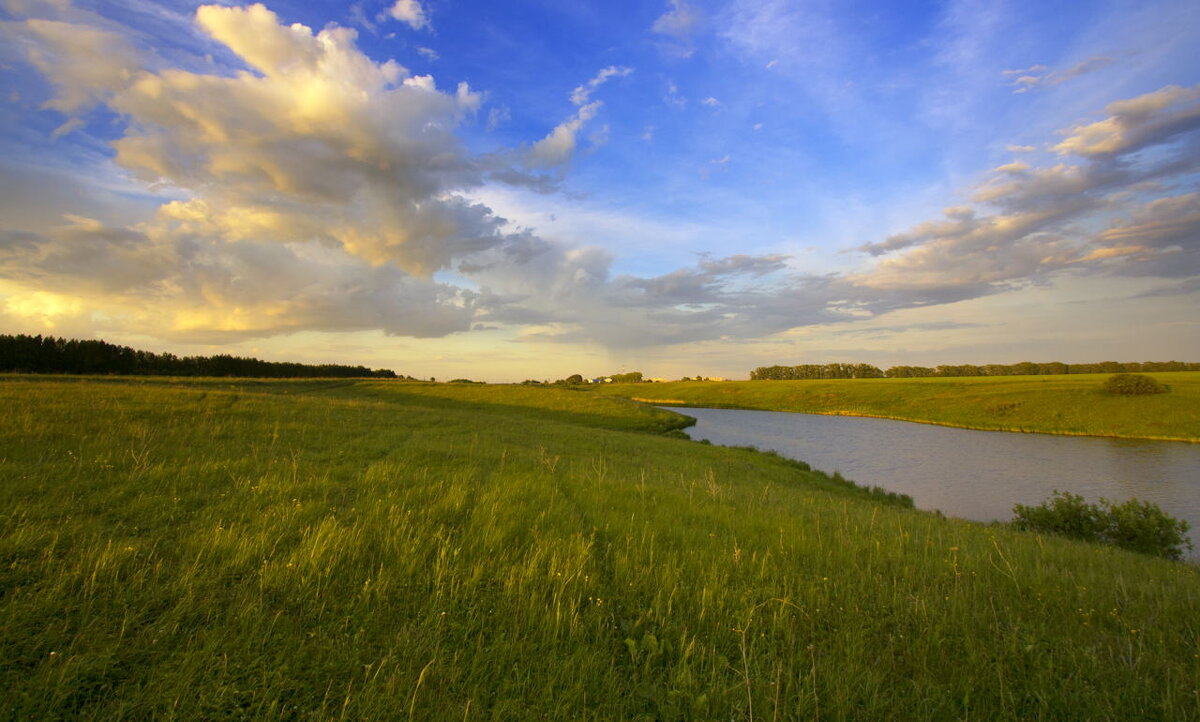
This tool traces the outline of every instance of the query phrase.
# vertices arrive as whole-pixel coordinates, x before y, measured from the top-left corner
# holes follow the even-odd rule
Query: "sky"
[[[419,0],[206,5],[172,0],[0,0],[0,332],[88,338],[183,355],[229,353],[275,360],[364,364],[415,376],[505,381],[641,371],[648,376],[746,376],[758,365],[838,362],[903,364],[1200,360],[1200,17],[1193,0],[872,2],[821,0]]]

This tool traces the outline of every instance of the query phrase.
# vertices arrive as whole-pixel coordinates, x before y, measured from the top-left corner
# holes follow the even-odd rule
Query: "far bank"
[[[1170,387],[1169,393],[1146,396],[1122,397],[1106,393],[1102,387],[1109,374],[898,379],[855,379],[783,381],[686,381],[665,383],[609,384],[593,389],[597,393],[620,396],[654,404],[874,417],[971,429],[1086,436],[1200,442],[1200,372],[1146,373]]]

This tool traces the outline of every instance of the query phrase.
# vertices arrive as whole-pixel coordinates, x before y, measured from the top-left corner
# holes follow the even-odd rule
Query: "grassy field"
[[[0,717],[7,719],[630,719],[965,718],[1200,719],[1200,568],[955,520],[871,500],[867,494],[775,456],[669,438],[678,417],[570,390],[399,383],[76,380],[0,378]]]
[[[1100,390],[1108,374],[1051,376],[788,381],[680,382],[649,384],[606,384],[592,392],[674,405],[882,417],[974,429],[1200,442],[1200,372],[1146,373],[1170,386],[1171,392],[1152,396],[1122,397],[1109,395]]]

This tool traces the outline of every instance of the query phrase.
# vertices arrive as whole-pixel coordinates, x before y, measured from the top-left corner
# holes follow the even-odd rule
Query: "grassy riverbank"
[[[1108,374],[1055,376],[777,381],[681,382],[650,384],[609,384],[593,392],[674,405],[882,417],[975,429],[1200,442],[1200,372],[1147,374],[1170,386],[1171,393],[1136,397],[1112,396],[1100,390]]]
[[[668,719],[1066,717],[1096,719],[1200,719],[1200,632],[1195,623],[1200,577],[1197,567],[955,520],[872,501],[862,493],[778,457],[665,437],[677,416],[570,390],[398,383],[81,380],[0,378],[0,686],[0,718],[22,718]]]

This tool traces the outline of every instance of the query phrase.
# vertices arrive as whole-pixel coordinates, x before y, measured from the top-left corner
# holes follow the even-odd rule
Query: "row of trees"
[[[751,380],[805,380],[838,379],[881,378],[886,374],[877,367],[869,364],[832,363],[830,364],[807,364],[792,366],[778,366],[760,367],[751,372]]]
[[[87,374],[202,376],[270,378],[365,378],[398,378],[393,370],[333,364],[313,365],[289,362],[272,362],[228,355],[179,357],[169,353],[158,354],[96,340],[76,340],[37,335],[0,335],[0,372]]]
[[[935,367],[913,366],[895,366],[883,371],[873,365],[840,363],[760,367],[751,372],[751,380],[790,380],[815,379],[954,377],[1048,375],[1072,374],[1200,371],[1200,364],[1174,361],[1158,362],[1124,362],[1107,361],[1099,363],[1067,364],[1062,362],[971,365],[940,365]]]

